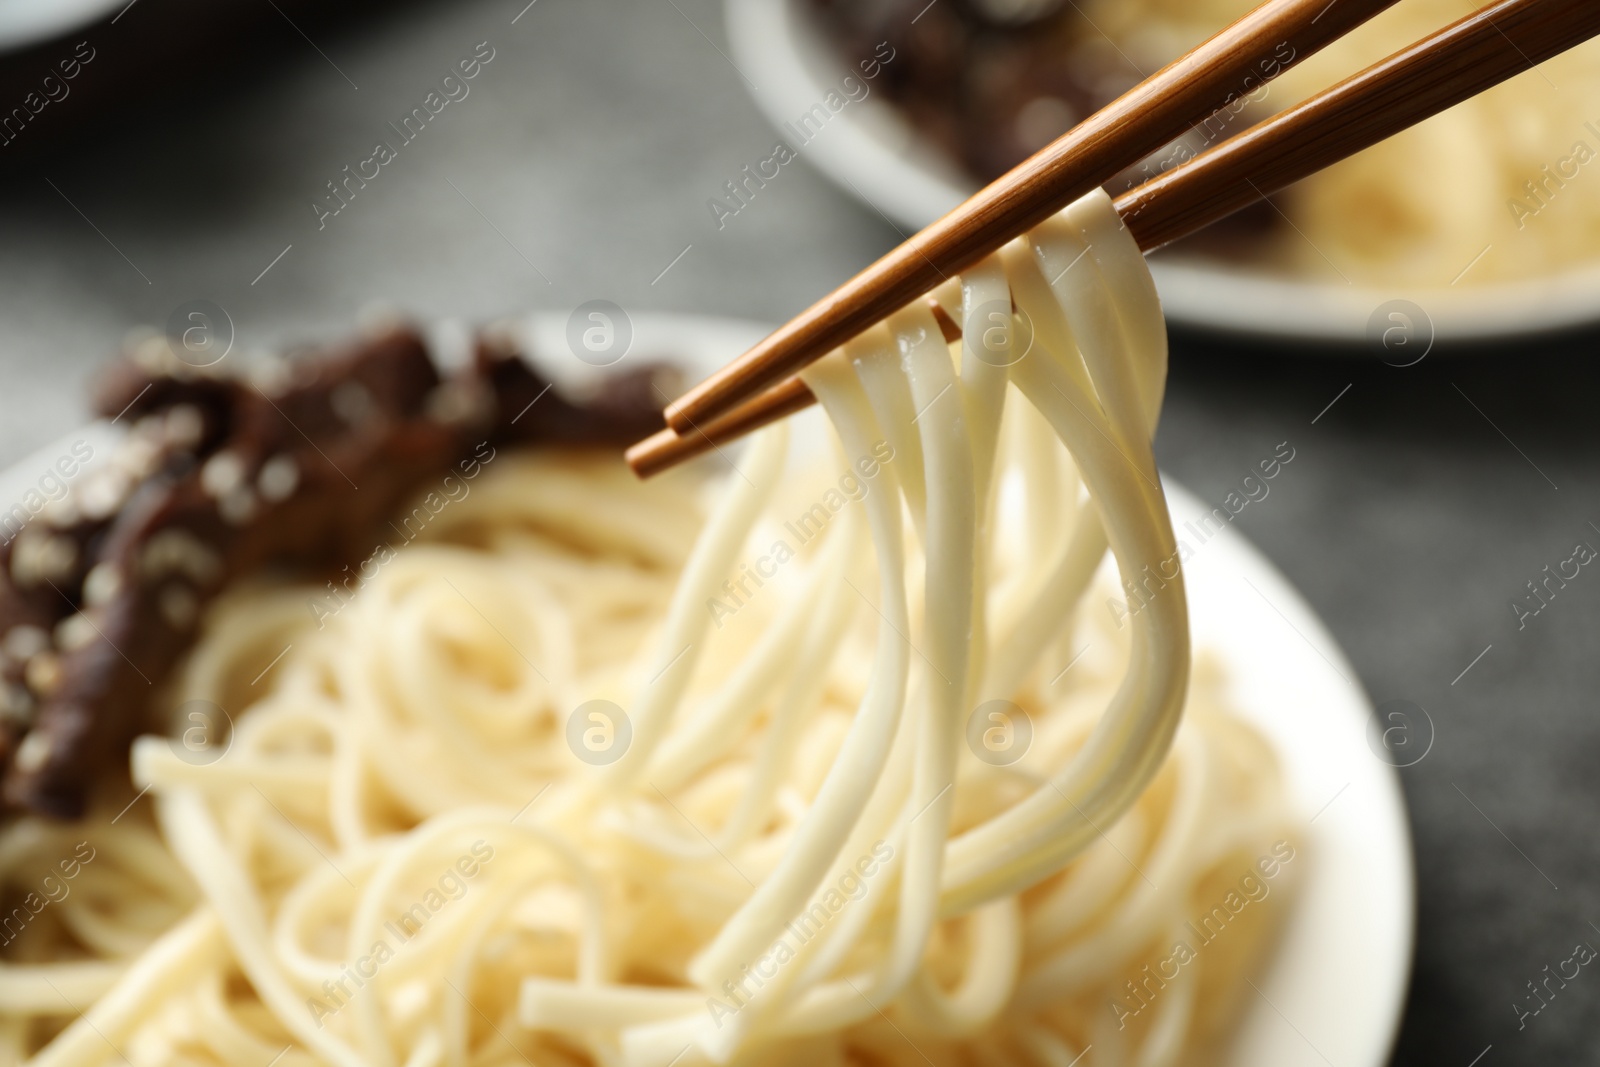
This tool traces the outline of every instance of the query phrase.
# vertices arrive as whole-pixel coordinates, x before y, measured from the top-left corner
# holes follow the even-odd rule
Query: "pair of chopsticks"
[[[1286,70],[1394,4],[1397,0],[1271,0],[1123,95],[850,280],[664,409],[667,428],[628,449],[627,462],[644,478],[811,405],[816,398],[794,374],[1131,166],[1260,84],[1264,59],[1289,53]],[[1600,33],[1600,0],[1499,0],[1116,198],[1115,207],[1143,251],[1159,249],[1538,64]],[[940,321],[949,341],[960,333],[947,316]]]

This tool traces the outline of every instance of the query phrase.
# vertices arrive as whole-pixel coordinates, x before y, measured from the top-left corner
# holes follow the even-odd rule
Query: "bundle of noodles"
[[[967,338],[948,346],[925,306],[908,309],[806,372],[837,434],[838,456],[786,471],[787,431],[768,429],[718,484],[686,474],[639,486],[614,464],[552,453],[501,458],[411,546],[385,557],[338,612],[307,610],[307,588],[237,588],[213,609],[171,701],[220,705],[236,724],[228,748],[202,760],[162,737],[137,743],[133,775],[153,796],[113,821],[121,796],[78,834],[96,851],[70,897],[43,910],[5,965],[1,1056],[38,1063],[433,1065],[952,1064],[1196,1064],[1215,1052],[1272,928],[1295,857],[1274,757],[1258,735],[1224,709],[1221,680],[1204,670],[1191,682],[1185,592],[1150,445],[1166,368],[1161,312],[1138,250],[1098,192],[969,273],[945,297]],[[4,838],[22,885],[69,844],[25,821]],[[1089,606],[1108,547],[1138,609],[1126,617]],[[156,832],[187,875],[165,869]]]

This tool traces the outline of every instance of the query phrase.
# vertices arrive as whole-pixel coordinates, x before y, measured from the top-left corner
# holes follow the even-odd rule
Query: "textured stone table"
[[[385,299],[418,315],[478,318],[607,298],[631,310],[677,310],[781,320],[899,240],[884,220],[801,166],[789,168],[719,232],[705,204],[741,167],[768,152],[773,138],[720,49],[720,12],[711,0],[574,1],[526,0],[471,1],[366,14],[335,27],[280,25],[251,43],[273,58],[234,75],[197,64],[200,91],[139,101],[126,115],[79,130],[67,148],[8,162],[0,184],[0,463],[12,463],[81,420],[83,382],[131,323],[162,323],[182,302],[204,297],[228,309],[244,347],[339,336],[362,304]],[[1600,978],[1583,973],[1519,1033],[1512,1001],[1581,939],[1600,943],[1600,850],[1595,849],[1600,767],[1600,572],[1587,568],[1520,631],[1510,604],[1545,567],[1567,559],[1579,539],[1600,546],[1600,478],[1594,338],[1521,343],[1465,355],[1436,353],[1412,369],[1177,337],[1169,406],[1158,444],[1164,467],[1214,503],[1281,440],[1293,443],[1297,459],[1236,522],[1302,589],[1350,654],[1374,699],[1410,699],[1428,709],[1437,733],[1428,758],[1402,772],[1414,823],[1421,892],[1417,969],[1397,1063],[1467,1065],[1492,1045],[1480,1063],[1600,1063]],[[382,140],[432,91],[483,42],[493,57],[338,213],[321,219],[313,204]],[[144,0],[124,20],[162,17],[159,0]]]

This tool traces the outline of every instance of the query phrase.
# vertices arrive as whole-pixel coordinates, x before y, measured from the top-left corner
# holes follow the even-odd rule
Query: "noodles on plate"
[[[409,548],[378,555],[332,612],[321,589],[263,584],[234,590],[212,610],[169,703],[223,708],[234,726],[225,752],[144,737],[132,755],[137,796],[108,797],[80,827],[17,820],[0,837],[8,894],[59,884],[0,958],[0,1063],[332,1065],[351,1067],[498,1064],[1156,1065],[1201,1062],[1221,1047],[1296,866],[1275,757],[1259,735],[1227,711],[1218,674],[1191,670],[1185,587],[1150,444],[1165,381],[1165,331],[1145,263],[1103,194],[1093,194],[940,291],[966,338],[950,346],[926,306],[917,303],[805,372],[836,433],[832,456],[793,465],[787,427],[769,428],[715,481],[690,472],[640,486],[614,461],[558,451],[503,456]]]

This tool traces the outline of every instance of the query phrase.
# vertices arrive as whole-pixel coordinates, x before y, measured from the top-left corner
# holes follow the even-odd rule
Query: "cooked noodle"
[[[171,698],[227,708],[235,729],[221,758],[148,737],[134,749],[134,780],[150,797],[107,799],[83,827],[17,821],[0,835],[0,871],[24,890],[82,841],[96,854],[5,954],[0,979],[0,1063],[337,1065],[592,1064],[662,1067],[702,1064],[1195,1064],[1221,1039],[1274,918],[1266,886],[1294,854],[1276,763],[1264,741],[1224,709],[1218,677],[1190,679],[1186,595],[1150,445],[1166,372],[1161,314],[1140,253],[1098,192],[968,273],[957,296],[967,341],[948,347],[926,307],[913,306],[806,372],[837,434],[837,459],[788,470],[788,431],[766,430],[716,486],[686,474],[639,486],[614,462],[547,452],[504,457],[333,613],[306,610],[314,589],[239,588],[215,608]],[[1091,591],[1108,547],[1138,610],[1115,617]]]

